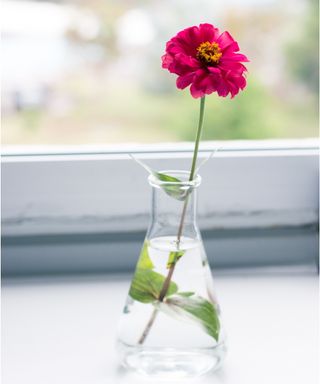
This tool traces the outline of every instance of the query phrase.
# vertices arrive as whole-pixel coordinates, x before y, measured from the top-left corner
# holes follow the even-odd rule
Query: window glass
[[[247,90],[232,100],[221,98],[214,94],[207,98],[206,121],[203,138],[207,140],[312,137],[317,135],[318,45],[317,0],[311,0],[83,0],[46,2],[42,1],[7,1],[2,2],[2,55],[3,59],[2,78],[2,143],[8,145],[105,144],[139,142],[143,143],[193,140],[198,117],[199,101],[191,97],[188,90],[180,91],[175,88],[175,76],[162,69],[160,58],[164,51],[165,42],[181,29],[202,22],[209,22],[231,33],[239,42],[242,51],[250,58]]]

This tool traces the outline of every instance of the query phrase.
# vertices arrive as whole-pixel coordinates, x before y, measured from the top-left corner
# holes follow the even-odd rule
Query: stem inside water
[[[196,167],[199,145],[201,137],[203,125],[204,118],[205,100],[205,96],[200,99],[200,110],[198,126],[195,143],[189,181],[193,180]],[[163,301],[168,290],[177,261],[171,265],[169,269],[168,274],[163,284],[158,300],[161,302]],[[177,245],[178,249],[179,249],[183,228],[187,207],[188,202],[189,194],[187,194],[184,203],[179,226],[177,236]],[[139,344],[143,344],[150,331],[151,328],[156,318],[158,310],[155,308],[138,342]]]

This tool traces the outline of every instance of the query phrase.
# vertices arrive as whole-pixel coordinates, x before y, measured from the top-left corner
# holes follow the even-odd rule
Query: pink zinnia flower
[[[247,62],[249,61],[245,55],[238,53],[239,47],[237,43],[227,31],[220,34],[219,29],[210,24],[200,24],[199,27],[195,26],[183,30],[166,43],[166,52],[162,59],[162,67],[178,75],[176,84],[179,89],[183,89],[191,85],[190,90],[191,94],[195,99],[217,91],[219,96],[225,97],[230,93],[232,98],[237,95],[240,89],[244,89],[246,85],[246,80],[244,74],[247,69],[241,62]]]

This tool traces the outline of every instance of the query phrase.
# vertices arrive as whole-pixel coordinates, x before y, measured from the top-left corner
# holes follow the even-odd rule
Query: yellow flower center
[[[208,65],[213,65],[218,63],[222,55],[221,50],[218,43],[211,43],[207,41],[200,44],[197,49],[197,58],[204,63]]]

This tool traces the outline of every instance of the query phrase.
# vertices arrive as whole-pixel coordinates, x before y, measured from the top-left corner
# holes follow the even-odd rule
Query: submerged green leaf
[[[143,303],[150,303],[154,302],[158,299],[166,277],[162,275],[149,269],[141,269],[137,268],[130,287],[129,294],[133,299]],[[173,282],[171,282],[167,291],[166,296],[167,297],[176,293],[178,289],[177,285]]]
[[[175,265],[177,261],[184,255],[185,251],[172,251],[174,252],[170,252],[167,264],[167,268],[169,269],[174,263]]]
[[[154,266],[150,257],[149,254],[148,250],[149,242],[146,240],[144,243],[142,248],[141,251],[137,265],[137,268],[140,269],[153,269],[154,267]]]
[[[185,297],[189,297],[195,294],[196,293],[191,291],[188,291],[184,292],[178,292],[177,295]]]
[[[219,340],[220,323],[216,308],[212,303],[200,296],[195,295],[191,292],[181,292],[169,297],[162,303],[158,303],[157,307],[165,313],[178,319],[182,320],[191,321],[199,325],[212,337],[217,341]]]

